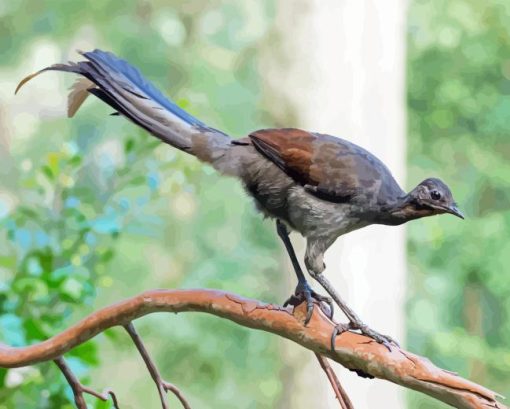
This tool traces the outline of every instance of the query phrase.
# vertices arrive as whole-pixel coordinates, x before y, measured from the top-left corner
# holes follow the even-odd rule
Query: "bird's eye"
[[[440,200],[441,198],[441,194],[436,190],[432,190],[434,191],[431,191],[430,195],[433,200]]]

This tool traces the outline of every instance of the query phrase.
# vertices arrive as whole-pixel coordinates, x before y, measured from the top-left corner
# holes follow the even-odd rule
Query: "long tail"
[[[126,117],[161,140],[179,149],[195,155],[208,162],[214,162],[232,140],[227,135],[220,131],[209,127],[179,107],[173,102],[168,99],[133,66],[111,53],[96,49],[90,52],[80,53],[88,60],[75,63],[52,65],[24,78],[17,87],[15,93],[27,82],[31,79],[45,71],[61,71],[75,73],[85,77],[78,80],[73,87],[68,100],[68,116],[72,117],[89,94],[94,95],[115,109],[117,113]]]

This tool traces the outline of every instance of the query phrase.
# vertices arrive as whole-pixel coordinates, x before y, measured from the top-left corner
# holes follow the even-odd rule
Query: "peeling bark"
[[[330,348],[330,337],[335,324],[316,307],[308,327],[302,325],[305,314],[305,307],[301,305],[294,310],[276,305],[264,303],[222,291],[197,289],[199,290],[155,290],[146,292],[93,313],[75,325],[48,340],[26,347],[11,347],[0,344],[0,367],[9,368],[20,367],[57,359],[70,350],[109,328],[116,326],[126,326],[132,321],[145,315],[156,312],[204,312],[234,321],[240,325],[273,333],[293,341],[310,350],[328,357],[349,369],[392,382],[411,389],[422,392],[455,407],[468,409],[481,408],[506,408],[496,400],[502,396],[482,386],[460,377],[452,372],[438,368],[427,359],[395,347],[390,351],[385,347],[362,335],[350,332],[344,333],[337,338],[334,352]]]

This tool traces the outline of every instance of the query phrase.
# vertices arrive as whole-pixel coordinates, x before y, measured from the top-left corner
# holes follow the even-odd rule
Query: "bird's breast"
[[[372,223],[361,217],[357,204],[347,203],[334,203],[322,200],[308,193],[300,186],[296,186],[289,190],[288,199],[289,219],[293,227],[305,237],[326,237],[334,240],[337,237],[365,226]]]

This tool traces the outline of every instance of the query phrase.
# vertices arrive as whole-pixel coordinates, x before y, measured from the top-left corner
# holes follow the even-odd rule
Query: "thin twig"
[[[190,405],[179,389],[174,385],[162,379],[162,378],[156,366],[152,360],[142,340],[138,334],[133,324],[131,323],[124,325],[124,327],[130,336],[143,359],[147,367],[149,372],[157,387],[163,409],[168,409],[168,407],[165,396],[168,391],[172,392],[179,400],[185,409],[191,409]]]
[[[78,379],[71,370],[62,356],[60,356],[54,360],[55,363],[61,371],[66,379],[72,390],[75,402],[78,409],[87,409],[87,405],[83,394],[89,394],[103,401],[107,401],[110,397],[115,409],[119,409],[118,401],[113,391],[108,389],[101,393],[99,393],[86,386],[82,385]]]
[[[350,399],[345,390],[342,386],[336,374],[325,357],[316,352],[315,355],[321,367],[327,375],[329,381],[332,386],[336,396],[342,409],[354,409],[353,405]]]

